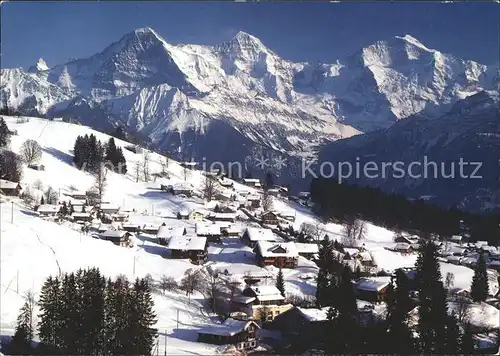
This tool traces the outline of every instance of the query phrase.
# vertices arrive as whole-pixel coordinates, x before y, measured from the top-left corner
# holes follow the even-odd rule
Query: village
[[[20,183],[0,180],[2,199],[2,223],[15,223],[14,208],[33,219],[43,220],[45,224],[55,224],[71,231],[82,239],[124,250],[145,252],[155,256],[155,264],[162,264],[167,268],[174,261],[183,261],[183,271],[177,279],[177,284],[198,274],[204,279],[207,296],[203,295],[201,307],[211,321],[191,325],[188,339],[193,342],[229,347],[241,352],[249,352],[300,346],[304,350],[316,348],[319,331],[327,322],[327,308],[317,308],[314,299],[318,269],[317,261],[322,240],[334,241],[334,255],[355,273],[354,285],[357,301],[360,324],[370,325],[386,314],[386,291],[399,268],[411,281],[415,274],[415,262],[421,240],[418,235],[404,232],[396,233],[365,223],[363,237],[355,239],[346,236],[346,226],[322,221],[314,216],[309,191],[291,197],[286,187],[256,178],[229,179],[222,170],[198,171],[195,162],[170,162],[168,167],[151,163],[148,181],[139,183],[130,178],[125,185],[118,184],[123,178],[113,173],[101,200],[96,194],[89,179],[72,181],[58,186],[51,178],[58,173],[51,171],[51,161],[44,160],[43,170],[38,166],[26,167],[28,180]],[[456,235],[436,240],[443,277],[447,279],[448,300],[451,304],[468,299],[475,328],[477,347],[491,347],[498,335],[500,311],[499,293],[500,249],[484,241],[470,242],[463,236]],[[481,254],[485,259],[490,283],[488,300],[478,305],[469,300],[472,274]],[[33,198],[32,211],[24,202],[27,190]],[[277,278],[285,278],[285,291],[277,288]],[[68,163],[55,156],[54,168]],[[128,150],[127,159],[144,154]],[[121,192],[138,190],[135,199]],[[133,260],[133,275],[136,275],[136,256]],[[196,285],[187,297],[196,295]],[[154,276],[160,286],[162,276]],[[54,186],[49,194],[44,188]],[[19,124],[15,127],[19,132],[23,125]],[[71,125],[64,123],[51,123],[55,125]]]

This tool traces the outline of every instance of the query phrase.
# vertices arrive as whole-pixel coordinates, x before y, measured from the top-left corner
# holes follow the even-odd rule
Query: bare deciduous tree
[[[165,291],[173,291],[178,289],[179,287],[175,279],[174,278],[169,276],[163,275],[160,280],[158,287],[163,293],[164,295]]]
[[[104,164],[99,164],[94,173],[94,179],[95,179],[93,187],[98,196],[99,202],[102,202],[102,198],[106,187],[107,181],[107,174],[108,170]]]
[[[187,181],[187,179],[189,176],[189,169],[185,164],[183,167],[183,173],[184,181]]]
[[[465,323],[469,322],[471,312],[471,308],[470,301],[466,298],[460,297],[455,300],[456,306],[456,310],[455,310],[457,318],[460,324],[461,323]]]
[[[264,211],[268,211],[272,209],[273,207],[273,197],[269,194],[267,190],[264,190],[263,195],[262,193],[261,203],[264,210]]]
[[[211,201],[218,192],[218,188],[217,183],[214,179],[208,176],[205,176],[205,178],[202,189],[203,195],[203,197],[209,201]]]
[[[150,153],[147,151],[145,151],[143,155],[143,159],[142,166],[144,179],[147,183],[149,180],[149,165],[151,157],[150,158]]]
[[[159,161],[161,168],[161,174],[164,176],[166,173],[167,168],[168,170],[169,162],[169,158],[166,156],[162,157],[160,157],[160,161]]]
[[[56,204],[58,199],[58,194],[53,188],[49,186],[46,191],[45,194],[45,204]]]
[[[365,222],[359,219],[352,218],[348,218],[342,230],[344,236],[343,241],[344,246],[352,246],[356,245],[356,241],[365,238],[366,234],[366,226]]]
[[[199,271],[192,271],[191,269],[187,269],[184,276],[181,282],[181,289],[185,291],[187,296],[190,298],[191,294],[193,294],[195,290],[196,291],[200,290],[202,285],[203,279]]]
[[[141,162],[137,161],[134,165],[134,174],[136,183],[139,182],[140,177],[141,173],[141,169],[142,167]]]
[[[301,224],[300,231],[303,235],[312,239],[315,241],[320,241],[321,239],[321,235],[322,235],[319,222],[313,223],[311,223],[305,222]]]
[[[27,206],[31,207],[35,200],[35,198],[29,187],[29,186],[24,189],[20,195],[20,197]]]
[[[24,142],[21,147],[20,152],[24,160],[28,165],[36,163],[41,159],[42,155],[42,149],[40,145],[37,141],[30,139]]]
[[[44,188],[43,182],[39,179],[38,179],[34,181],[32,186],[34,187],[32,188],[39,190],[43,190]]]
[[[446,274],[445,281],[445,288],[449,290],[454,285],[455,275],[453,273],[449,272]]]

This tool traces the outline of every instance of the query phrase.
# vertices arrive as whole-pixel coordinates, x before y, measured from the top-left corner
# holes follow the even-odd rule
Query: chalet
[[[447,262],[452,264],[459,265],[461,262],[461,258],[460,256],[450,255],[451,256],[447,256],[446,259]]]
[[[237,213],[211,213],[211,214],[207,216],[207,219],[214,221],[230,222],[234,222],[235,221],[237,217]]]
[[[221,179],[220,178],[219,183],[222,187],[229,188],[233,188],[234,184],[235,183],[231,180],[227,179]]]
[[[295,221],[295,216],[296,218],[295,212],[287,211],[289,212],[279,212],[278,214],[280,218],[293,222]]]
[[[266,241],[258,241],[255,249],[258,265],[262,267],[268,265],[272,265],[279,268],[295,268],[298,263],[298,253],[293,242],[281,243],[277,243]]]
[[[38,212],[40,216],[53,216],[57,215],[60,210],[60,206],[58,205],[47,204],[43,204],[38,207],[37,212]]]
[[[131,224],[130,223],[126,224],[122,224],[122,230],[133,233],[137,233],[141,231],[141,229],[140,225],[135,224]]]
[[[390,283],[389,277],[374,277],[372,278],[362,278],[355,283],[355,288],[359,299],[364,300],[370,302],[381,302],[385,300],[386,294],[387,289]]]
[[[28,168],[39,171],[45,171],[45,166],[41,164],[30,164],[29,163]]]
[[[223,191],[218,191],[220,192],[216,192],[215,196],[214,194],[214,199],[220,201],[229,201],[231,200],[233,195],[232,194],[231,192]]]
[[[127,247],[132,247],[133,245],[131,239],[133,235],[132,233],[126,231],[114,230],[108,230],[101,234],[100,237],[105,240],[113,242],[116,245]]]
[[[71,217],[73,221],[77,221],[88,222],[92,221],[93,218],[91,214],[87,212],[75,212],[71,214]]]
[[[82,191],[75,191],[67,195],[74,199],[79,200],[81,200],[86,201],[87,197],[87,193]]]
[[[204,326],[198,330],[198,341],[200,342],[221,345],[233,345],[238,350],[249,350],[257,347],[256,331],[260,328],[258,324],[253,321],[245,321],[228,318],[222,324],[208,325]]]
[[[203,221],[204,215],[204,214],[198,211],[191,211],[188,217],[189,220],[202,221]]]
[[[180,237],[185,235],[186,231],[185,227],[179,226],[175,227],[162,225],[163,226],[160,226],[157,232],[156,237],[158,241],[159,244],[163,245],[167,245],[171,238],[174,237]]]
[[[181,195],[181,194],[185,195],[189,197],[192,196],[193,192],[193,191],[192,187],[186,184],[183,184],[179,183],[174,185],[173,185],[171,189],[171,193],[174,195]]]
[[[197,236],[201,236],[206,237],[209,242],[220,242],[221,232],[221,226],[217,224],[206,224],[198,222],[195,226],[195,231],[197,235]]]
[[[394,240],[394,242],[399,243],[405,243],[409,245],[410,245],[415,242],[410,239],[410,238],[405,236],[399,235]]]
[[[265,319],[268,321],[272,321],[276,316],[292,307],[290,304],[285,304],[285,298],[281,295],[279,291],[275,286],[261,285],[256,285],[252,286],[247,286],[240,295],[237,295],[232,298],[232,305],[234,310],[243,312],[255,319],[262,319],[262,312],[266,311]]]
[[[112,220],[112,221],[119,222],[124,222],[128,220],[129,216],[128,214],[119,212],[117,213],[111,214],[110,216]]]
[[[260,188],[261,187],[261,183],[259,179],[249,178],[244,178],[243,180],[243,184],[256,188]]]
[[[184,220],[188,220],[190,215],[190,212],[186,210],[182,210],[177,212],[177,219]]]
[[[86,210],[89,210],[89,207],[86,206],[86,200],[76,199],[71,199],[67,204],[68,208],[70,206],[72,207],[74,212],[89,212]]]
[[[319,253],[319,249],[318,244],[312,243],[295,243],[295,247],[299,256],[302,256],[309,259],[313,258],[315,255]]]
[[[121,208],[116,205],[109,203],[102,203],[99,205],[99,209],[102,213],[107,214],[115,214],[119,212],[120,209]]]
[[[453,288],[448,291],[448,294],[452,297],[466,298],[470,298],[470,292],[466,289],[461,288],[457,287],[458,288]]]
[[[275,317],[273,321],[273,329],[278,330],[282,336],[293,348],[301,351],[310,349],[321,348],[328,330],[329,322],[327,317],[328,307],[320,309],[314,308],[307,308],[293,307]]]
[[[10,196],[19,196],[20,192],[22,189],[21,185],[18,183],[0,179],[0,191],[3,195]]]
[[[242,229],[240,226],[232,225],[228,226],[221,226],[221,235],[224,236],[240,236]]]
[[[149,225],[145,224],[142,228],[141,231],[147,234],[157,234],[160,227],[160,225],[155,225],[151,224]]]
[[[267,211],[263,213],[260,218],[262,223],[268,225],[277,225],[279,222],[278,214],[272,211]]]
[[[197,162],[189,161],[184,161],[186,162],[181,162],[180,165],[185,168],[192,169],[192,170],[195,169],[198,163]]]
[[[267,241],[271,242],[282,241],[274,234],[271,229],[267,229],[251,227],[247,227],[242,237],[243,241],[249,246],[253,248],[255,247],[258,241]]]
[[[172,192],[173,187],[172,185],[168,185],[160,184],[160,190],[163,191]]]
[[[252,208],[259,208],[261,203],[261,197],[258,195],[250,195],[246,197],[247,204]]]
[[[306,200],[310,199],[311,194],[309,193],[311,192],[299,192],[298,197],[298,198],[302,200]]]
[[[136,154],[139,154],[143,152],[143,150],[140,146],[128,145],[124,147],[127,150]]]
[[[170,250],[171,258],[175,258],[190,259],[192,263],[199,264],[203,262],[207,259],[207,248],[208,246],[206,237],[194,236],[175,236],[171,237],[167,245],[167,249]]]
[[[462,242],[462,238],[464,238],[460,235],[453,235],[450,239],[450,241],[460,244]]]
[[[393,247],[393,251],[398,252],[404,255],[412,254],[413,250],[410,244],[401,242],[399,243],[395,243],[397,244]]]
[[[97,228],[97,232],[101,234],[109,230],[115,230],[115,229],[111,224],[107,224],[101,223]]]
[[[228,204],[217,204],[215,208],[214,207],[214,212],[227,213],[236,213],[238,209],[238,207],[233,204],[226,203]]]
[[[276,197],[280,195],[280,193],[278,189],[272,188],[270,189],[268,189],[267,192],[270,196],[274,196]]]

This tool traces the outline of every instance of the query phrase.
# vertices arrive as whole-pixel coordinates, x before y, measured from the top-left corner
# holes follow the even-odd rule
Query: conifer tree
[[[417,276],[416,274],[417,287],[419,294],[419,319],[418,328],[421,352],[427,353],[444,352],[445,344],[445,332],[447,316],[447,311],[446,296],[443,284],[441,280],[441,275],[437,257],[437,247],[431,239],[423,242],[416,262]]]
[[[44,197],[43,194],[40,201],[40,205],[44,205],[45,203]]]
[[[468,323],[466,324],[465,324],[463,333],[461,337],[460,343],[461,353],[465,355],[469,355],[474,353],[474,343],[472,330],[471,325],[472,324]]]
[[[329,290],[329,276],[325,267],[321,267],[318,272],[316,284],[317,285],[316,292],[316,307],[321,308],[330,304],[329,295],[330,295]]]
[[[481,253],[478,260],[477,264],[474,270],[474,274],[471,285],[471,295],[472,299],[476,302],[485,301],[488,296],[489,292],[488,277],[487,273],[485,260],[483,254]]]
[[[25,302],[18,316],[16,329],[12,339],[8,347],[9,354],[14,355],[24,355],[32,353],[32,342],[34,335],[34,327],[33,323],[34,317],[34,307],[35,303],[33,294],[29,291],[25,297]]]
[[[40,342],[46,346],[50,350],[55,353],[60,353],[63,345],[61,331],[63,324],[61,323],[62,317],[60,300],[61,302],[61,291],[60,286],[61,284],[59,278],[48,277],[41,289],[39,303],[40,312],[39,316],[40,320],[38,326]]]
[[[283,273],[281,267],[277,275],[276,283],[276,287],[280,292],[283,297],[287,296],[286,295],[284,278]]]
[[[82,310],[85,306],[82,304],[77,291],[77,283],[74,272],[70,274],[65,274],[62,279],[61,284],[60,313],[61,332],[62,342],[61,348],[63,352],[69,355],[74,354],[78,354],[82,351],[80,345],[81,336],[83,336],[81,328],[81,318],[80,318]]]
[[[10,134],[10,130],[8,129],[7,125],[4,120],[3,117],[0,117],[0,148],[2,148],[8,145],[9,141]]]
[[[460,351],[460,338],[461,336],[457,318],[454,312],[453,314],[447,316],[446,321],[445,337],[444,340],[445,341],[444,352],[448,354],[458,354]]]

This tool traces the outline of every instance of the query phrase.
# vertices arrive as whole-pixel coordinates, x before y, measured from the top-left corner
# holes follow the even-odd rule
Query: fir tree
[[[8,350],[9,354],[16,355],[22,355],[31,354],[32,350],[32,342],[34,334],[33,316],[35,303],[33,294],[30,291],[25,298],[25,302],[18,316],[16,329],[10,344],[9,343]]]
[[[471,285],[471,296],[474,302],[478,302],[485,301],[488,296],[489,292],[488,277],[487,273],[485,260],[483,254],[481,253],[478,260],[477,264],[474,270],[474,274]]]
[[[272,173],[268,171],[266,174],[265,181],[265,188],[266,190],[271,189],[274,185],[274,178]]]
[[[44,205],[45,203],[44,197],[43,194],[40,201],[40,205]]]
[[[330,304],[329,295],[329,276],[326,268],[320,268],[318,272],[317,278],[316,299],[316,307],[321,308]]]
[[[61,285],[60,312],[61,333],[62,341],[61,349],[68,355],[81,353],[80,341],[82,336],[81,323],[81,313],[85,305],[81,303],[81,300],[77,292],[77,284],[75,274],[71,273],[72,274],[66,274],[62,279]]]
[[[39,302],[40,312],[39,316],[40,320],[38,326],[40,342],[48,347],[52,352],[60,353],[63,343],[61,332],[63,326],[62,322],[61,305],[60,303],[61,299],[60,279],[56,278],[48,277],[41,289]]]
[[[445,337],[444,340],[445,341],[444,352],[448,354],[458,354],[460,351],[460,331],[457,318],[453,312],[452,314],[447,316],[446,321]]]
[[[416,265],[417,273],[416,278],[419,295],[419,317],[418,330],[420,338],[420,347],[422,352],[427,353],[444,352],[445,344],[445,328],[447,317],[447,311],[446,296],[444,287],[441,281],[441,275],[437,257],[437,247],[431,239],[423,242],[417,260]]]
[[[285,292],[285,285],[283,273],[281,267],[277,275],[276,283],[276,287],[280,292],[283,297],[285,297],[286,293]]]
[[[3,118],[4,117],[0,117],[0,148],[6,147],[8,144],[9,143],[10,131],[7,126]]]
[[[467,323],[464,327],[464,329],[460,342],[461,353],[465,355],[469,355],[474,353],[474,344],[472,328],[470,323]]]

